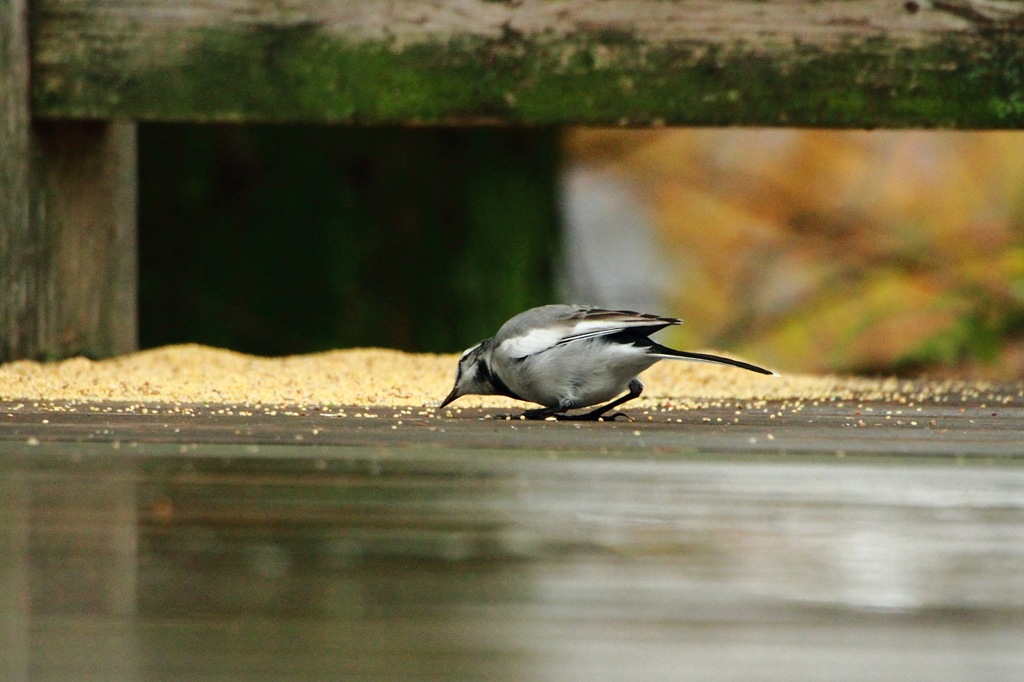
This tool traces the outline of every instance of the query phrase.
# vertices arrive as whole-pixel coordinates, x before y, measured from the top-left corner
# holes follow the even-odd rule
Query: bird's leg
[[[563,414],[570,407],[566,406],[540,408],[525,411],[520,417],[530,420],[544,420],[551,416],[560,421],[596,421],[600,419],[611,421],[621,415],[630,419],[625,413],[617,413],[607,417],[604,416],[607,412],[624,403],[640,396],[643,391],[643,384],[635,377],[627,386],[627,394],[609,403],[584,414],[576,415]],[[494,419],[504,419],[506,415],[495,415]]]
[[[495,415],[491,418],[498,420],[511,419],[544,420],[551,416],[558,418],[564,418],[564,415],[558,414],[565,411],[565,407],[560,406],[552,408],[549,407],[525,410],[521,416],[500,414]]]
[[[561,420],[595,421],[602,418],[611,421],[620,415],[630,419],[625,413],[617,413],[607,417],[602,416],[607,412],[624,403],[640,396],[644,388],[642,383],[636,377],[629,382],[627,394],[607,404],[581,415],[554,415]]]
[[[564,412],[565,408],[559,407],[554,408],[541,408],[524,411],[522,416],[529,420],[544,420],[550,416],[555,416],[557,419],[563,417],[559,413]]]

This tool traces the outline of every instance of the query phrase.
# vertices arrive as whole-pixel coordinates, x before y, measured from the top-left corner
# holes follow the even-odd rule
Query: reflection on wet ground
[[[649,462],[641,455],[600,459],[482,451],[466,454],[356,447],[267,447],[255,458],[227,445],[184,458],[170,445],[144,445],[127,452],[100,445],[60,443],[3,454],[0,496],[3,680],[494,680],[524,682],[551,680],[1021,680],[1024,675],[1024,470],[1019,463],[987,464],[730,460],[694,457]]]

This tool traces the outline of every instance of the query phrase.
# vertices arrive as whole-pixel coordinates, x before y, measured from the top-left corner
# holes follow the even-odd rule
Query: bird
[[[500,395],[543,406],[523,412],[522,417],[528,419],[585,420],[614,419],[625,413],[604,416],[616,407],[641,395],[644,387],[637,375],[663,359],[704,362],[731,366],[766,375],[777,375],[772,371],[741,361],[713,355],[671,349],[650,339],[650,335],[669,326],[682,324],[680,319],[626,310],[611,310],[585,305],[556,304],[532,308],[513,317],[502,325],[495,336],[464,350],[458,364],[454,387],[440,405],[442,409],[463,395]],[[609,401],[584,414],[567,415],[569,410],[594,406]]]

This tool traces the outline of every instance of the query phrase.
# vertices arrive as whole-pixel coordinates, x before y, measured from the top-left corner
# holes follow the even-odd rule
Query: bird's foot
[[[527,410],[523,413],[519,415],[507,414],[496,414],[491,416],[492,419],[499,420],[544,420],[552,416],[557,418],[564,415],[553,413],[549,410]]]
[[[624,412],[618,412],[610,415],[592,412],[572,415],[544,410],[528,410],[520,415],[497,414],[490,417],[496,420],[527,420],[534,421],[543,420],[566,421],[615,421],[619,416],[630,422],[635,420]]]
[[[559,420],[576,421],[615,421],[618,417],[622,417],[631,422],[635,420],[626,413],[620,412],[612,414],[600,414],[592,412],[578,415],[555,415]]]
[[[609,415],[605,414],[596,414],[592,412],[581,414],[549,413],[550,414],[532,416],[528,413],[523,414],[523,418],[531,420],[579,421],[614,421],[619,417],[623,417],[628,421],[634,421],[628,414],[620,412]]]

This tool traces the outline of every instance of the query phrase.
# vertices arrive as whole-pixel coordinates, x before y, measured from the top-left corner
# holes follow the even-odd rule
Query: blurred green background
[[[142,124],[139,128],[140,168],[140,341],[143,348],[190,341],[262,355],[302,353],[341,347],[378,346],[414,351],[452,352],[491,335],[504,320],[521,310],[551,301],[559,230],[556,197],[559,148],[557,131],[532,129],[446,129]]]

